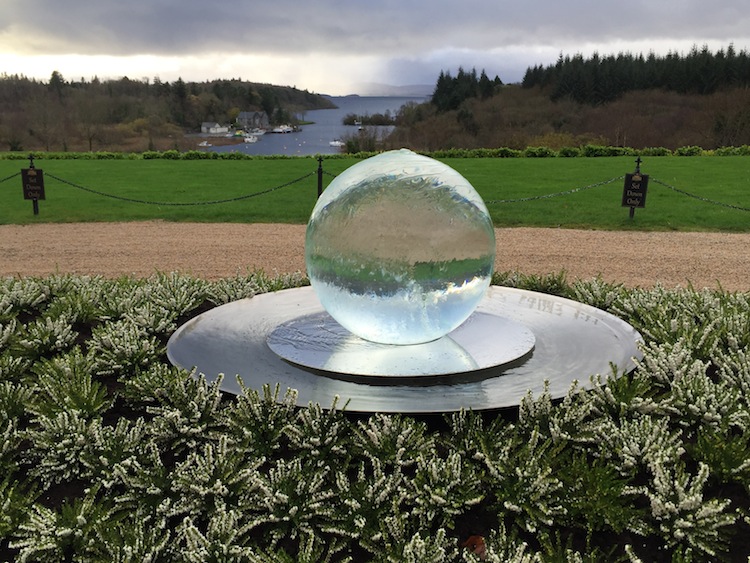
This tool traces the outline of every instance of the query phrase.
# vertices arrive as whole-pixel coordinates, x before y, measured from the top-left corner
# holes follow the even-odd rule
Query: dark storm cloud
[[[429,2],[399,0],[253,0],[129,0],[4,0],[0,15],[0,51],[20,55],[83,55],[201,57],[218,54],[290,58],[314,57],[362,57],[377,70],[389,73],[375,79],[395,83],[433,82],[438,71],[459,66],[486,68],[489,75],[500,74],[504,80],[518,80],[527,66],[553,63],[557,55],[598,50],[601,54],[689,49],[712,41],[712,48],[734,44],[737,49],[748,48],[750,33],[750,13],[743,0],[708,3],[703,0],[632,1],[532,0],[520,2],[481,0],[433,0]]]
[[[32,31],[35,36],[27,48],[48,43],[67,47],[70,52],[92,54],[183,54],[217,51],[293,52],[308,51],[363,53],[374,52],[412,54],[448,47],[480,50],[527,44],[558,46],[653,38],[665,39],[730,40],[734,34],[746,34],[750,26],[746,9],[741,1],[710,3],[703,1],[622,2],[560,1],[493,2],[476,0],[417,2],[385,0],[326,0],[314,2],[295,0],[210,2],[206,0],[64,0],[5,0],[1,26]]]

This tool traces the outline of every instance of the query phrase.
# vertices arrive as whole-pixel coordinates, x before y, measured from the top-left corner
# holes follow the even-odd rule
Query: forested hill
[[[680,147],[697,146],[707,149],[729,146],[750,145],[750,56],[745,50],[738,52],[731,46],[713,53],[706,48],[694,48],[684,55],[672,53],[662,57],[625,54],[601,56],[561,56],[554,65],[529,67],[521,84],[504,85],[499,78],[490,81],[483,72],[459,70],[455,76],[448,71],[440,72],[431,102],[403,108],[397,119],[398,129],[388,140],[388,148],[403,146],[426,151],[449,149],[546,147],[556,149],[594,144],[637,148],[662,147],[673,150]]]
[[[157,78],[134,80],[126,77],[108,80],[67,80],[58,72],[53,72],[48,82],[15,75],[0,74],[0,147],[4,150],[27,150],[31,148],[48,150],[147,149],[140,140],[147,138],[150,145],[171,144],[155,148],[175,148],[185,131],[200,131],[201,122],[232,123],[241,111],[265,111],[273,123],[288,123],[294,121],[294,115],[306,110],[334,107],[328,98],[298,88],[248,82],[238,79],[209,81],[200,83],[183,81],[163,82]]]
[[[580,55],[560,57],[556,63],[545,67],[540,65],[527,69],[522,84],[526,89],[537,86],[550,89],[552,100],[568,98],[581,103],[598,104],[613,101],[629,91],[653,89],[661,89],[682,94],[711,94],[721,89],[750,86],[750,57],[744,49],[738,53],[731,45],[725,50],[721,49],[714,54],[705,46],[701,49],[694,47],[685,55],[671,52],[660,58],[652,52],[647,56],[623,53],[601,57],[596,53],[587,59]]]

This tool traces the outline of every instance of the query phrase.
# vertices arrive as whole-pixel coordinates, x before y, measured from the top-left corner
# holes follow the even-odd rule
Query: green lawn
[[[605,229],[672,230],[747,232],[750,228],[750,157],[646,157],[641,171],[651,177],[645,209],[638,209],[631,221],[628,208],[621,207],[623,176],[635,168],[633,157],[571,158],[456,158],[443,160],[464,175],[486,200],[496,226],[531,226]],[[0,224],[50,222],[158,220],[212,222],[269,222],[306,223],[317,196],[317,160],[312,157],[295,159],[217,160],[36,160],[36,166],[45,172],[46,200],[40,202],[40,215],[33,216],[31,202],[23,199],[20,175],[0,182]],[[324,186],[345,169],[360,161],[354,158],[324,160]],[[25,161],[0,160],[0,180],[15,174],[28,165]],[[546,198],[540,197],[566,192],[612,180],[600,186]],[[165,203],[157,205],[128,201],[116,198]],[[667,184],[696,197],[676,192],[663,185]],[[115,196],[108,197],[86,191],[81,187]],[[173,205],[183,203],[202,203],[198,205]],[[207,203],[235,199],[224,203]]]

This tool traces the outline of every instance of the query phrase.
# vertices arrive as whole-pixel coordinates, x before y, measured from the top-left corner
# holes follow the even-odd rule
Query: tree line
[[[175,148],[185,131],[199,131],[202,122],[232,123],[241,111],[265,111],[272,123],[293,122],[296,112],[332,106],[330,101],[316,94],[294,88],[248,82],[238,79],[215,80],[204,82],[185,82],[180,78],[172,82],[163,81],[158,78],[134,80],[127,77],[108,80],[67,80],[56,70],[47,82],[16,75],[0,74],[0,141],[10,150],[26,150],[33,147],[54,150],[107,148],[117,146],[134,137],[148,139],[148,148],[152,150],[157,139],[173,144],[167,148]]]
[[[483,69],[478,77],[475,68],[470,71],[466,71],[460,66],[455,77],[448,71],[441,71],[436,83],[431,102],[436,108],[438,112],[443,112],[458,109],[465,100],[471,98],[486,99],[494,95],[497,87],[503,84],[498,75],[492,81]]]
[[[396,121],[395,115],[394,117],[388,109],[383,113],[378,113],[361,115],[352,113],[347,113],[342,120],[342,124],[352,126],[358,125],[381,126],[387,126],[394,125]]]
[[[524,88],[540,87],[548,91],[552,100],[570,99],[578,103],[596,105],[610,102],[619,98],[626,92],[638,90],[661,89],[682,94],[708,95],[725,88],[750,87],[750,57],[745,50],[737,51],[731,46],[712,53],[706,45],[699,49],[696,45],[685,55],[670,51],[666,56],[658,56],[651,51],[646,57],[641,54],[620,53],[616,55],[600,56],[597,52],[587,58],[580,54],[560,56],[556,63],[548,66],[538,65],[527,69],[522,82]]]
[[[503,84],[498,77],[493,82],[482,72],[459,70],[457,75],[441,70],[431,102],[402,106],[396,117],[396,129],[385,142],[386,148],[410,147],[415,150],[431,151],[453,149],[505,148],[524,150],[529,147],[546,147],[553,150],[590,145],[640,148],[655,147],[673,151],[680,147],[696,146],[711,150],[723,147],[750,145],[750,57],[745,50],[738,51],[732,45],[717,51],[694,47],[685,55],[673,51],[664,56],[620,54],[603,56],[596,53],[587,58],[582,55],[560,56],[555,64],[529,67],[521,83]]]

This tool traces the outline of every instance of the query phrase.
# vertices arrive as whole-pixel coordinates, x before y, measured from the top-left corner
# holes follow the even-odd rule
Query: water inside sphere
[[[438,339],[455,329],[471,315],[489,288],[495,256],[495,238],[493,225],[485,204],[470,183],[454,169],[436,160],[405,150],[383,153],[354,165],[334,179],[318,200],[307,226],[305,248],[307,273],[316,294],[327,312],[346,329],[363,339],[386,344],[418,344]]]

